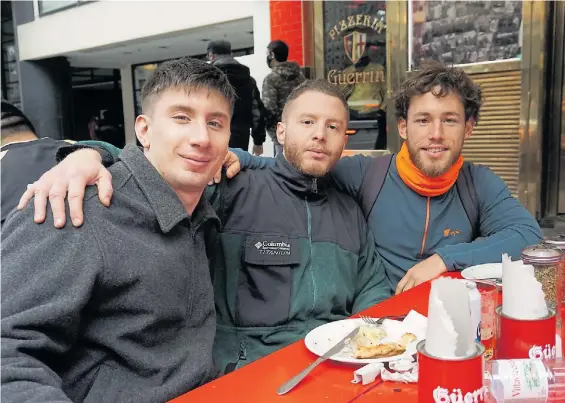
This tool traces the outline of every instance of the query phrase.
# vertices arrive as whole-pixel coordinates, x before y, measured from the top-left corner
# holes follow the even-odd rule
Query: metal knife
[[[283,395],[291,390],[299,383],[316,367],[321,363],[328,359],[335,354],[339,352],[348,344],[349,344],[359,331],[361,327],[356,327],[355,329],[339,342],[331,348],[314,362],[309,366],[294,377],[281,386],[277,391],[277,395]]]

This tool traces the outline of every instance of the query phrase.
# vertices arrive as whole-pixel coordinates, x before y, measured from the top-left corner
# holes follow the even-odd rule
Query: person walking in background
[[[254,156],[263,154],[263,144],[265,140],[265,112],[255,80],[251,77],[249,68],[243,65],[233,58],[231,54],[231,46],[230,42],[223,40],[219,40],[210,42],[207,48],[207,60],[213,65],[218,68],[227,76],[228,80],[236,92],[236,99],[231,124],[230,148],[239,148],[248,151],[250,129],[254,144],[253,151]]]
[[[281,119],[282,111],[288,96],[298,85],[305,81],[305,77],[302,73],[298,64],[294,62],[287,61],[289,52],[289,48],[287,44],[280,40],[275,40],[270,42],[267,48],[267,63],[272,71],[265,77],[262,88],[263,100],[266,111],[266,129],[274,144],[274,156],[282,152],[282,145],[277,141],[276,130],[277,124]]]

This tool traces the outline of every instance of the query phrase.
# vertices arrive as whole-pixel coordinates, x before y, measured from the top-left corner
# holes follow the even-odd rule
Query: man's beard
[[[412,147],[410,141],[406,140],[410,158],[416,167],[427,176],[431,178],[435,178],[440,176],[449,170],[458,159],[460,157],[463,144],[462,143],[457,151],[451,148],[446,152],[451,154],[449,159],[445,162],[439,161],[426,165],[426,164],[421,157],[421,153],[424,152],[416,147]]]
[[[322,177],[329,173],[335,162],[325,165],[323,163],[317,164],[310,164],[306,163],[301,160],[301,153],[299,149],[294,144],[290,144],[284,143],[283,148],[284,156],[289,163],[302,174],[307,176],[318,177]],[[332,161],[332,157],[330,154],[330,161]]]

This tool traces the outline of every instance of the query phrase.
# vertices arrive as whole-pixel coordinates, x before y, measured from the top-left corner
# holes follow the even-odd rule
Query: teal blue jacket
[[[514,259],[518,259],[522,250],[529,245],[536,244],[542,239],[541,229],[534,218],[510,193],[503,180],[485,166],[471,165],[471,171],[477,196],[480,221],[478,238],[473,240],[473,231],[456,189],[452,187],[447,193],[436,197],[423,197],[407,187],[400,177],[393,159],[378,199],[368,219],[368,225],[376,244],[376,249],[383,261],[390,287],[394,290],[400,280],[412,266],[435,254],[441,257],[449,271],[461,270],[470,266],[501,261],[501,255],[506,252]],[[363,177],[371,162],[371,157],[358,155],[341,159],[332,172],[332,177],[337,187],[350,194],[360,203],[360,189]],[[263,168],[273,164],[274,159],[254,156],[240,150],[231,150],[236,152],[244,168]]]

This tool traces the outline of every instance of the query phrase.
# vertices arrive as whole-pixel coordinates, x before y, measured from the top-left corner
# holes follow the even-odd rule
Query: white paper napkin
[[[418,364],[414,360],[410,359],[408,360],[402,360],[394,361],[389,363],[390,371],[383,367],[381,370],[381,377],[383,381],[389,381],[407,383],[417,383],[418,379]]]
[[[525,265],[520,261],[512,262],[506,253],[502,255],[502,266],[503,274],[502,278],[503,294],[502,312],[507,316],[518,319],[538,319],[548,316],[548,311],[544,293],[540,282],[535,278],[534,267],[530,265]]]
[[[429,300],[428,319],[425,347],[426,352],[431,355],[442,358],[453,358],[464,357],[472,354],[476,347],[472,336],[469,297],[469,291],[464,282],[458,279],[446,278],[440,278],[432,282]]]

